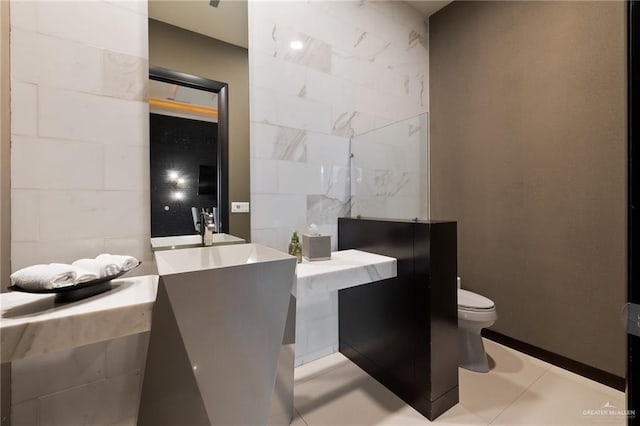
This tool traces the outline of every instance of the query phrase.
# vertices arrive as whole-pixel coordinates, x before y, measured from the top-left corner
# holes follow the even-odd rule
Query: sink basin
[[[153,251],[169,250],[176,249],[202,247],[202,237],[198,234],[196,235],[188,235],[164,237],[155,237],[150,239],[151,246]],[[213,246],[236,244],[242,244],[247,242],[244,239],[231,235],[223,233],[213,234]]]
[[[293,380],[295,325],[295,298],[292,293],[295,280],[296,259],[292,256],[258,244],[239,244],[225,246],[156,251],[155,256],[159,276],[158,295],[153,309],[150,340],[138,418],[138,425],[214,424],[290,424],[293,412]]]
[[[216,268],[235,266],[254,263],[276,261],[286,259],[290,261],[293,257],[281,252],[262,245],[249,243],[224,246],[191,248],[180,250],[161,251],[154,253],[159,276],[206,270]]]

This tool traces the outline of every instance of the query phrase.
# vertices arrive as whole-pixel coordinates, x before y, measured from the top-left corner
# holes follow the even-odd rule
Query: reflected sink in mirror
[[[195,248],[202,247],[202,236],[198,234],[196,235],[187,235],[151,238],[150,241],[153,252],[157,251],[178,249]],[[229,234],[221,233],[213,234],[213,246],[229,245],[234,244],[243,244],[247,242],[243,239]]]

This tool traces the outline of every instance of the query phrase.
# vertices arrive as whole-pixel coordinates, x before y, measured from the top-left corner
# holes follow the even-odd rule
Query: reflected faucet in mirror
[[[215,206],[210,211],[205,208],[201,208],[199,212],[197,207],[191,207],[195,230],[201,235],[203,246],[213,246],[213,234],[219,232],[219,225],[218,210]]]

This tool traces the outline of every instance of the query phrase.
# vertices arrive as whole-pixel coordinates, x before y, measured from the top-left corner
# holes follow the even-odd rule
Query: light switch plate
[[[231,205],[231,212],[234,213],[247,213],[250,211],[249,202],[232,202]]]

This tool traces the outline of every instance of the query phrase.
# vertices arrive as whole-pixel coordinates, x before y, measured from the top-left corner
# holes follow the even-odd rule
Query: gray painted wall
[[[625,3],[615,2],[454,2],[430,18],[431,186],[431,217],[459,220],[459,272],[464,287],[495,300],[500,318],[492,329],[498,332],[623,377],[625,370],[625,342],[620,310],[625,301],[626,277],[626,102]]]
[[[249,158],[249,109],[248,50],[243,48],[157,21],[149,19],[149,64],[227,83],[229,87],[229,201],[250,201]],[[250,241],[250,215],[246,213],[230,213],[230,233]]]

